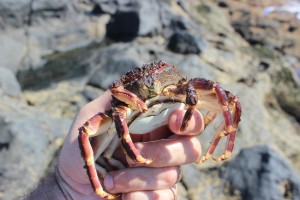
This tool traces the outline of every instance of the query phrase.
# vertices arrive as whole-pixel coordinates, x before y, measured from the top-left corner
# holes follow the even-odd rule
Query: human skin
[[[169,118],[169,126],[160,128],[146,135],[133,135],[132,138],[137,149],[143,157],[154,160],[151,164],[146,166],[135,163],[120,150],[116,150],[115,157],[124,163],[128,163],[131,167],[124,169],[109,172],[105,177],[104,184],[105,190],[112,194],[120,193],[122,199],[176,199],[177,193],[176,186],[181,174],[180,166],[194,162],[199,159],[201,152],[201,146],[199,141],[194,136],[203,130],[203,118],[200,112],[196,111],[193,115],[189,124],[185,132],[180,132],[180,128],[185,111],[181,110],[175,110]],[[64,144],[60,153],[58,165],[55,174],[46,179],[38,188],[29,195],[27,199],[40,199],[41,195],[50,199],[74,199],[97,200],[101,199],[94,192],[92,188],[84,166],[84,161],[81,155],[78,143],[78,128],[92,116],[96,113],[105,111],[110,108],[111,93],[108,91],[82,108],[78,113],[65,140]],[[44,191],[49,189],[53,191]]]

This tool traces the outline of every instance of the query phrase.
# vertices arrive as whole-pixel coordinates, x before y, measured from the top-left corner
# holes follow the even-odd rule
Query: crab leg
[[[85,133],[88,137],[93,137],[104,133],[108,131],[109,127],[110,127],[112,122],[112,118],[108,115],[104,113],[99,113],[95,115],[87,121],[85,123],[80,129],[83,129]]]
[[[83,127],[82,129],[81,127],[79,130],[79,141],[81,145],[83,154],[87,169],[87,172],[89,176],[90,180],[95,192],[98,196],[102,198],[113,199],[118,197],[120,195],[115,195],[105,192],[100,182],[95,165],[94,159],[94,155],[93,150],[89,141],[88,137],[84,131]]]
[[[235,99],[234,106],[233,117],[233,121],[234,131],[229,135],[227,140],[225,149],[224,153],[220,156],[216,158],[213,158],[213,160],[218,161],[222,161],[228,159],[231,155],[234,147],[234,143],[236,134],[236,129],[240,121],[241,113],[241,106],[239,102],[236,102],[237,98],[233,98]]]
[[[207,152],[197,163],[201,163],[205,161],[210,158],[214,151],[221,138],[225,136],[229,135],[226,143],[226,147],[224,153],[219,157],[213,159],[217,161],[224,160],[230,157],[231,153],[233,149],[236,132],[236,128],[240,119],[236,120],[233,122],[231,110],[228,103],[227,93],[220,87],[218,83],[214,83],[205,79],[196,79],[191,80],[193,84],[194,88],[196,88],[198,93],[206,95],[213,93],[215,93],[218,101],[222,108],[221,111],[224,118],[224,123],[218,126],[217,132]],[[216,116],[214,112],[209,111],[205,117],[205,125],[209,124]],[[237,102],[237,97],[233,97],[230,101],[235,105]],[[241,110],[236,111],[234,108],[233,112],[235,117],[236,113],[240,116]]]
[[[195,111],[195,107],[198,101],[197,93],[196,92],[194,87],[190,81],[187,86],[186,95],[186,103],[188,106],[188,108],[184,116],[182,124],[180,128],[180,131],[185,131],[192,116],[194,111]]]
[[[212,122],[215,118],[217,114],[213,113],[215,112],[208,111],[204,118],[204,121],[205,127]]]
[[[225,150],[223,154],[217,158],[213,158],[213,160],[217,161],[222,161],[227,159],[230,157],[233,150],[235,137],[236,135],[236,127],[237,127],[240,120],[241,112],[241,107],[239,102],[237,102],[237,98],[234,98],[233,102],[231,102],[233,105],[233,112],[232,110],[233,116],[233,125],[235,129],[235,131],[229,134],[226,144]],[[227,135],[228,135],[225,129],[225,122],[223,121],[218,127],[217,132],[210,146],[205,154],[200,160],[195,163],[199,164],[204,162],[210,158],[219,142],[221,138]]]
[[[225,91],[220,87],[218,83],[217,83],[215,87],[215,91],[216,91],[217,98],[222,107],[222,113],[224,118],[225,124],[225,136],[229,134],[234,133],[236,132],[236,128],[233,127],[232,115],[231,114],[227,98]]]
[[[148,159],[143,158],[137,150],[133,143],[130,135],[129,132],[128,126],[126,122],[126,109],[122,109],[118,108],[113,114],[113,117],[118,135],[121,140],[121,144],[126,154],[133,160],[139,163],[144,164],[149,164],[153,161]]]
[[[83,126],[79,128],[79,132],[78,141],[80,145],[82,154],[83,157],[85,162],[88,175],[92,186],[95,192],[98,196],[102,198],[113,199],[118,197],[120,195],[115,195],[105,192],[100,182],[96,168],[95,164],[94,151],[92,147],[92,145],[89,139],[90,135],[91,136],[101,135],[99,136],[105,135],[111,125],[112,119],[107,115],[103,113],[98,113],[86,122]],[[94,147],[98,145],[94,143],[93,143]],[[102,170],[102,173],[106,172]]]
[[[204,155],[200,160],[196,161],[197,164],[200,164],[208,160],[212,155],[215,150],[215,149],[219,142],[223,134],[220,134],[223,132],[224,128],[224,122],[222,122],[218,127],[214,137],[208,149]]]

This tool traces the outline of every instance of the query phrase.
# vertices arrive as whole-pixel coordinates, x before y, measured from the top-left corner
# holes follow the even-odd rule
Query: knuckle
[[[180,172],[179,167],[170,167],[167,172],[163,173],[163,177],[164,178],[160,179],[164,181],[165,188],[169,188],[173,186],[173,185],[177,183]]]

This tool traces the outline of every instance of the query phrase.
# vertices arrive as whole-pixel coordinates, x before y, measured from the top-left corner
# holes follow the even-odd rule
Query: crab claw
[[[114,97],[127,104],[134,110],[139,110],[137,111],[144,112],[148,110],[148,109],[147,105],[136,95],[133,93],[129,91],[124,89],[124,88],[120,86],[120,87],[110,89]]]

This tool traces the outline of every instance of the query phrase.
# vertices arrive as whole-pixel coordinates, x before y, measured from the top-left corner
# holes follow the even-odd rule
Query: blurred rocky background
[[[222,163],[208,162],[200,166],[194,165],[185,166],[183,178],[179,186],[180,200],[215,199],[300,199],[300,84],[300,2],[279,0],[216,0],[210,1],[156,0],[0,0],[0,199],[10,200],[24,194],[51,170],[72,120],[79,108],[102,93],[111,82],[133,67],[155,60],[163,60],[179,67],[187,77],[204,77],[221,83],[224,87],[240,97],[243,110],[242,121],[239,128],[232,160]],[[205,150],[217,125],[212,124],[200,138]]]

